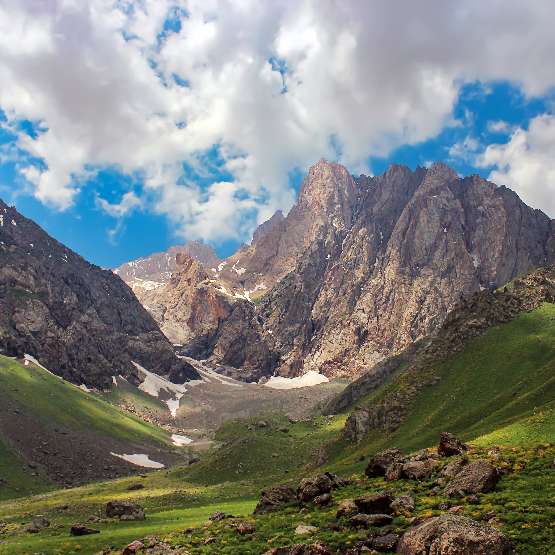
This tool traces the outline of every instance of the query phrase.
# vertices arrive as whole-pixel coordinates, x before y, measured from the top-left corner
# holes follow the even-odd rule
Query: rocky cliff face
[[[382,176],[353,178],[343,166],[322,161],[312,167],[302,186],[298,201],[286,217],[278,213],[255,233],[253,242],[219,265],[211,274],[212,285],[238,305],[233,318],[218,318],[219,348],[213,336],[204,352],[220,363],[232,346],[243,345],[243,376],[274,373],[297,375],[313,369],[329,376],[356,376],[438,327],[461,297],[505,283],[535,267],[544,266],[555,260],[555,224],[544,214],[525,205],[514,192],[474,176],[460,178],[444,163],[414,170],[394,165]],[[245,335],[255,333],[256,344],[244,341]],[[253,349],[259,354],[261,343],[266,357],[250,356]],[[154,313],[167,328],[166,316]],[[181,296],[182,305],[188,304],[188,293]]]
[[[32,355],[51,371],[75,383],[102,388],[111,385],[113,375],[121,375],[137,383],[137,370],[133,362],[180,383],[199,376],[192,366],[176,357],[172,347],[148,312],[142,307],[127,285],[118,276],[90,264],[46,234],[42,229],[0,200],[0,353],[12,356]]]

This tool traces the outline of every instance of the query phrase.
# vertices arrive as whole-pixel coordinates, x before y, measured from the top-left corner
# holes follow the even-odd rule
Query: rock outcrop
[[[369,370],[386,371],[378,364],[438,328],[461,299],[481,290],[487,292],[536,267],[544,266],[555,260],[555,225],[546,215],[525,205],[514,192],[475,176],[460,178],[446,164],[434,164],[430,169],[392,166],[382,176],[353,178],[343,166],[321,161],[312,167],[301,188],[299,199],[286,217],[278,213],[257,230],[251,243],[209,272],[215,287],[241,308],[219,319],[219,336],[227,339],[219,345],[215,337],[206,343],[206,352],[220,364],[228,348],[254,327],[257,341],[244,344],[245,354],[227,365],[242,364],[247,376],[254,368],[260,374],[294,376],[313,370],[332,376],[357,376]],[[177,330],[182,322],[174,322],[175,312],[152,312],[165,329]],[[190,289],[180,290],[178,281],[163,294],[183,297],[186,305]],[[193,328],[186,341],[194,345],[205,334],[202,325],[197,333]],[[251,308],[235,301],[241,297]],[[259,354],[263,343],[265,356]]]
[[[465,553],[477,555],[507,555],[512,552],[510,543],[504,535],[493,527],[480,523],[466,517],[452,514],[444,514],[438,517],[430,518],[418,526],[406,532],[400,540],[396,552],[403,555],[449,555],[457,553]]]
[[[21,215],[13,208],[0,201],[0,354],[22,357],[26,353],[36,358],[51,371],[74,383],[101,388],[110,387],[113,375],[119,374],[138,384],[137,369],[133,362],[180,383],[199,376],[192,366],[176,357],[172,347],[148,312],[142,307],[127,285],[113,273],[92,265],[45,233],[38,225]]]

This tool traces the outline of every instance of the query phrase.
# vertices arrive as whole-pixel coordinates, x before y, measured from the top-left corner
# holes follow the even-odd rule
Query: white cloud
[[[506,144],[494,144],[488,146],[479,160],[479,165],[483,167],[495,166],[488,178],[496,183],[505,185],[517,192],[526,203],[535,208],[540,209],[555,219],[555,160],[554,156],[555,148],[555,115],[543,115],[535,118],[531,121],[528,130],[520,129],[516,130]]]
[[[473,163],[476,157],[476,153],[480,147],[480,142],[476,138],[469,135],[463,140],[452,145],[449,149],[448,154],[451,159],[460,160],[469,163]]]
[[[494,121],[489,121],[487,124],[487,128],[490,133],[494,133],[503,134],[509,133],[512,129],[511,125],[507,122],[502,120],[498,120]]]
[[[103,198],[97,197],[96,201],[98,206],[106,213],[115,218],[122,218],[134,210],[140,208],[143,204],[140,198],[139,199],[134,192],[130,191],[123,195],[119,203],[110,203]]]
[[[551,1],[494,0],[478,4],[469,0],[453,4],[429,0],[403,4],[401,14],[398,3],[318,0],[260,2],[256,0],[129,0],[115,3],[111,0],[69,1],[4,0],[0,6],[0,106],[11,120],[24,118],[39,121],[46,130],[36,140],[20,133],[18,146],[44,162],[46,170],[27,176],[37,198],[62,210],[72,205],[91,167],[116,166],[126,173],[141,172],[145,177],[144,194],[155,210],[168,216],[185,235],[208,239],[247,238],[254,224],[268,217],[277,208],[288,209],[295,197],[286,180],[289,170],[306,167],[323,156],[334,159],[335,151],[330,136],[340,148],[342,161],[354,171],[364,167],[368,155],[384,155],[401,144],[416,143],[436,135],[444,126],[453,124],[452,108],[465,81],[507,79],[519,84],[528,95],[542,94],[555,84],[555,73],[544,70],[551,65],[555,44],[552,28],[555,6]],[[182,162],[205,172],[206,151],[218,145],[225,169],[234,180],[223,184],[220,175],[204,190],[183,178]],[[158,39],[169,11],[180,6],[188,15],[178,33],[166,32],[165,40]],[[282,75],[268,62],[273,56],[287,68],[284,95]],[[174,74],[186,81],[187,87],[174,82]]]

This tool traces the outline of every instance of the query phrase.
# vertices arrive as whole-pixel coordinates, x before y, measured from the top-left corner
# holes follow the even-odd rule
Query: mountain
[[[555,223],[544,214],[525,205],[514,192],[487,181],[476,175],[462,178],[444,163],[414,170],[393,164],[382,176],[353,178],[343,166],[322,160],[309,169],[297,201],[287,216],[278,212],[255,232],[252,243],[201,276],[190,277],[188,269],[176,268],[176,276],[163,288],[157,289],[145,306],[172,306],[173,310],[152,309],[153,315],[172,339],[179,339],[190,356],[201,356],[228,367],[225,371],[243,379],[255,379],[274,373],[291,376],[314,370],[330,376],[355,377],[438,327],[460,298],[505,283],[535,267],[545,266],[555,260]],[[183,335],[183,307],[194,305],[201,291],[209,291],[221,301],[203,304],[204,320],[211,320],[209,332],[190,318]],[[188,285],[184,288],[179,274]]]
[[[219,266],[220,260],[212,248],[200,241],[190,241],[183,245],[171,247],[168,251],[156,253],[124,264],[113,271],[130,285],[136,293],[142,290],[150,290],[168,282],[176,268],[176,257],[177,253],[186,254],[208,268]]]
[[[29,354],[51,371],[73,383],[104,389],[110,387],[113,375],[120,375],[135,383],[139,383],[137,364],[180,383],[199,376],[194,368],[174,354],[172,346],[160,331],[155,321],[140,304],[127,285],[114,273],[92,265],[45,233],[40,227],[0,200],[0,354],[19,357]]]

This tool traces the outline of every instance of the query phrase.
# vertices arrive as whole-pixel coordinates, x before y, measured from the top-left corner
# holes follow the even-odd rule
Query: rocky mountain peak
[[[133,382],[138,383],[136,363],[151,371],[161,374],[181,383],[189,378],[199,377],[193,367],[176,357],[168,340],[162,334],[153,318],[140,304],[127,285],[114,273],[90,264],[81,257],[48,235],[37,225],[0,201],[0,353],[12,356],[32,355],[51,371],[74,383],[102,388],[110,386],[113,375],[121,375]]]

